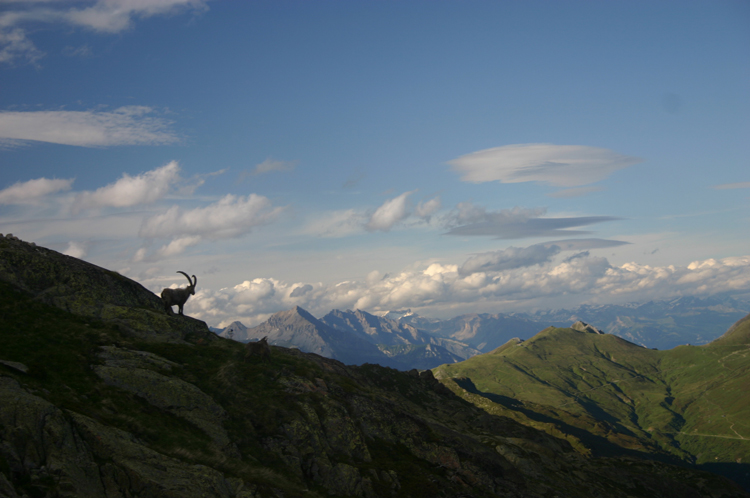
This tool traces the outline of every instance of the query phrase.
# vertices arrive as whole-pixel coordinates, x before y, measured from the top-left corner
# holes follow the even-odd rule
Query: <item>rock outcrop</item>
[[[157,341],[175,342],[182,341],[187,334],[198,334],[208,339],[212,336],[204,322],[187,317],[166,315],[161,299],[138,283],[117,273],[43,247],[22,241],[12,236],[0,236],[0,281],[4,281],[31,294],[38,300],[77,315],[93,317],[116,324],[127,334]]]

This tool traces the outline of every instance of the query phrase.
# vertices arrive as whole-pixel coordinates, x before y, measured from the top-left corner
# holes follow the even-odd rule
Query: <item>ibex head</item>
[[[187,278],[190,285],[186,288],[190,290],[190,294],[194,295],[195,293],[195,287],[197,284],[197,277],[194,275],[191,277],[195,280],[191,280],[191,278],[186,273],[181,271],[177,271],[177,273],[181,273],[182,274]]]

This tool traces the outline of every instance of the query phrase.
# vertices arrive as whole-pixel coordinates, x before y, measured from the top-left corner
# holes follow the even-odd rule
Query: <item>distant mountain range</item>
[[[584,306],[571,310],[565,310],[538,312],[533,315],[533,319],[552,324],[564,324],[576,320],[582,320],[596,325],[607,333],[617,335],[642,346],[663,350],[686,344],[699,345],[707,344],[721,335],[734,323],[750,312],[750,304],[728,297],[699,298],[695,297],[683,297],[672,300],[652,301],[641,304]]]
[[[256,341],[267,335],[272,345],[294,347],[351,364],[375,363],[404,370],[433,368],[442,364],[458,362],[483,352],[491,351],[515,338],[527,339],[548,326],[565,327],[578,320],[589,323],[609,334],[613,334],[647,348],[670,349],[683,344],[705,344],[718,337],[731,325],[750,311],[750,305],[731,298],[689,298],[663,301],[653,301],[643,304],[583,306],[570,310],[541,311],[531,314],[523,313],[467,314],[448,319],[438,319],[423,317],[408,310],[390,311],[373,314],[360,310],[334,310],[318,319],[300,307],[274,314],[268,321],[256,327],[248,328],[238,321],[221,330],[212,329],[221,336],[243,342]]]
[[[577,320],[592,324],[607,333],[619,336],[644,347],[660,349],[671,349],[679,345],[688,344],[700,345],[708,343],[722,334],[735,322],[750,312],[750,303],[727,297],[697,298],[693,297],[682,297],[671,300],[619,305],[584,305],[577,308],[524,313],[468,314],[445,320],[426,318],[413,313],[408,310],[387,312],[383,315],[437,336],[449,338],[464,342],[483,352],[491,351],[515,337],[523,339],[528,338],[547,326],[567,326]]]
[[[273,314],[267,321],[253,328],[247,328],[240,322],[234,322],[220,332],[220,336],[242,342],[255,341],[267,336],[270,344],[297,348],[305,352],[314,353],[350,364],[374,363],[403,370],[418,369],[429,369],[442,364],[461,361],[479,353],[476,349],[453,339],[440,338],[421,331],[410,325],[370,314],[361,310],[347,311],[334,310],[319,320],[301,307]]]

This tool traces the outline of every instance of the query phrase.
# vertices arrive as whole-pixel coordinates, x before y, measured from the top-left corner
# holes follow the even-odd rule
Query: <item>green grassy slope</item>
[[[725,337],[705,346],[682,346],[665,352],[643,348],[612,335],[601,335],[564,328],[547,328],[528,341],[503,346],[494,351],[457,364],[441,366],[434,371],[439,379],[451,379],[476,401],[479,396],[495,404],[498,411],[513,409],[529,420],[575,435],[595,452],[610,452],[614,446],[656,455],[666,452],[685,461],[720,470],[749,487],[750,481],[746,475],[750,470],[750,401],[747,395],[750,384],[750,320],[746,320]],[[514,406],[509,399],[521,401]]]

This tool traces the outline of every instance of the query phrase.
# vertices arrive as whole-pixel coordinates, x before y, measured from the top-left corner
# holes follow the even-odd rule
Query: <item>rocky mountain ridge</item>
[[[198,321],[156,313],[151,293],[124,277],[83,262],[71,262],[54,251],[39,253],[27,243],[0,238],[0,497],[174,498],[383,497],[581,497],[748,497],[737,485],[714,474],[622,454],[594,458],[574,435],[553,435],[506,416],[494,415],[465,401],[427,371],[400,371],[375,365],[353,366],[294,349],[272,346],[270,359],[247,357],[245,345],[219,338]],[[300,320],[317,325],[299,309],[271,324],[281,331]],[[60,277],[35,287],[28,284],[31,276],[47,272]],[[121,294],[138,303],[131,307]]]
[[[442,364],[460,361],[480,352],[458,341],[431,336],[409,325],[385,318],[376,316],[360,310],[332,311],[319,320],[300,307],[277,313],[258,326],[249,328],[235,321],[218,334],[222,337],[245,342],[256,341],[267,336],[270,344],[295,348],[351,364],[375,363],[403,370],[432,368]]]

